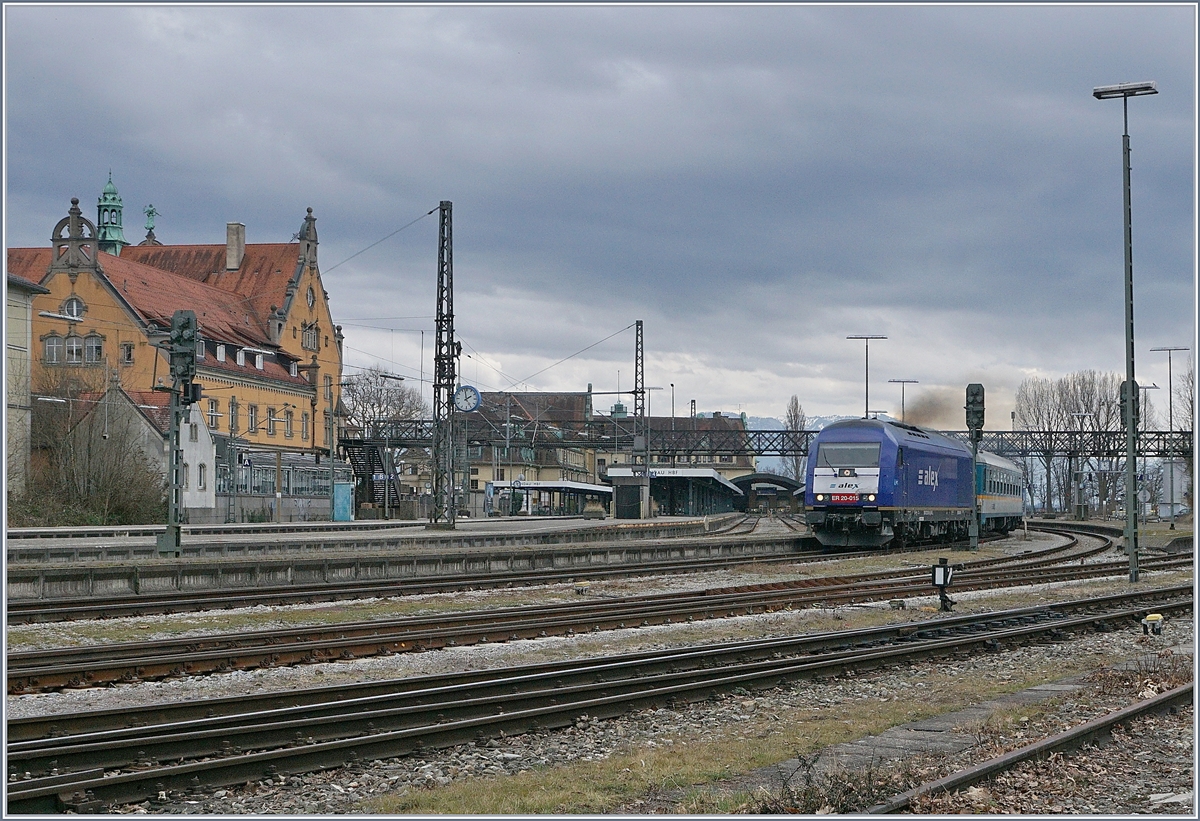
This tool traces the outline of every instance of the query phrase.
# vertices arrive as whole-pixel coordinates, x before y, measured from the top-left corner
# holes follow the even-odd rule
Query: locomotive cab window
[[[818,445],[817,462],[818,467],[838,469],[843,468],[857,468],[878,467],[880,456],[880,443],[838,443],[826,442]]]

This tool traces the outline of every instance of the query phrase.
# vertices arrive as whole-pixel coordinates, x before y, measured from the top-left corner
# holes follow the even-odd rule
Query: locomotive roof
[[[847,432],[855,437],[848,441],[876,441],[879,436],[885,436],[895,444],[932,450],[952,451],[962,455],[970,456],[970,449],[960,441],[937,432],[906,424],[875,419],[852,419],[835,422],[822,429],[817,436],[817,441],[822,441]]]

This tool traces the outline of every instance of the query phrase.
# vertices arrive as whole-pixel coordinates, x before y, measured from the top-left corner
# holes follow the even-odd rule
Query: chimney
[[[239,269],[245,253],[245,224],[230,221],[227,226],[226,271],[233,271]]]

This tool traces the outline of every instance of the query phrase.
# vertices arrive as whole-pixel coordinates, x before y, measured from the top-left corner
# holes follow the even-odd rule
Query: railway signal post
[[[170,393],[169,408],[170,419],[168,473],[168,507],[166,528],[156,541],[159,556],[178,557],[181,552],[180,525],[182,502],[181,472],[183,459],[180,431],[192,404],[201,399],[201,386],[194,382],[196,374],[196,352],[199,330],[195,313],[189,309],[174,312],[168,342],[164,347],[168,355],[172,385],[168,388],[160,388]]]
[[[941,612],[951,612],[955,602],[946,594],[946,589],[951,583],[955,567],[949,565],[947,558],[941,557],[938,565],[933,565],[931,569],[931,582],[938,590]]]
[[[966,389],[966,422],[970,435],[972,450],[972,516],[969,525],[970,550],[978,550],[979,542],[979,508],[978,497],[980,492],[978,476],[978,445],[981,438],[985,415],[984,386],[979,383],[970,383]]]

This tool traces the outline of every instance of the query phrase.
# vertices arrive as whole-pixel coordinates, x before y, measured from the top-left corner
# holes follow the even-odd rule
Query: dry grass
[[[763,796],[710,789],[714,784],[793,757],[810,755],[826,747],[884,731],[890,727],[955,710],[1011,692],[1086,670],[1048,662],[1033,669],[1018,670],[1008,680],[985,680],[938,671],[913,671],[914,681],[925,685],[907,690],[907,696],[886,702],[866,698],[860,703],[764,711],[717,731],[682,730],[655,746],[622,751],[608,759],[526,771],[517,775],[489,778],[474,778],[437,788],[423,789],[375,799],[363,806],[364,812],[406,814],[495,814],[612,813],[647,795],[673,794],[671,812],[722,813],[748,809]]]

